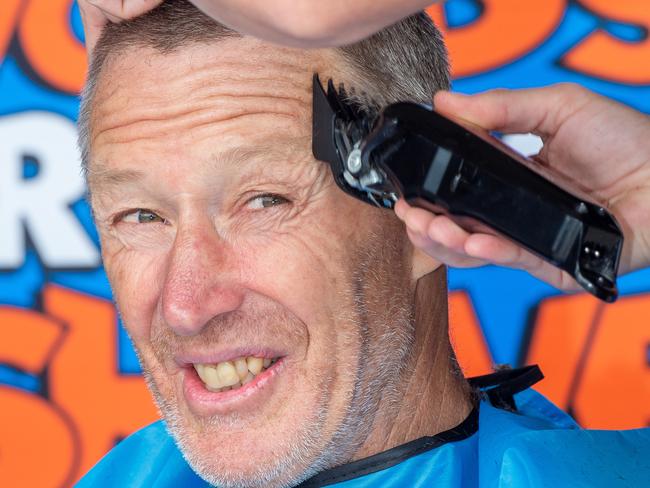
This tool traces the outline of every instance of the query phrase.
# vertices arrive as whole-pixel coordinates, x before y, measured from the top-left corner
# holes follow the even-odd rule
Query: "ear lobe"
[[[412,258],[412,277],[414,281],[417,281],[424,276],[434,271],[440,267],[442,263],[427,254],[423,251],[414,246]]]

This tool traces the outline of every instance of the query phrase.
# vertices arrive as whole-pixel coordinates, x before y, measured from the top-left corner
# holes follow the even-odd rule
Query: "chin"
[[[197,422],[170,412],[165,412],[165,420],[168,428],[188,463],[199,476],[212,485],[222,488],[291,487],[332,465],[333,460],[325,452],[321,437],[322,422],[315,418],[304,419],[298,427],[294,419],[286,424],[285,428],[261,432],[255,429],[231,431],[228,426],[232,421],[225,419],[203,420]]]
[[[205,481],[220,488],[259,488],[291,487],[340,461],[327,452],[324,428],[327,409],[322,405],[312,409],[312,413],[297,418],[299,414],[283,422],[259,428],[250,424],[245,417],[235,415],[206,417],[197,417],[186,407],[180,406],[173,389],[153,381],[151,373],[145,372],[145,378],[163,418],[166,426],[189,465]]]

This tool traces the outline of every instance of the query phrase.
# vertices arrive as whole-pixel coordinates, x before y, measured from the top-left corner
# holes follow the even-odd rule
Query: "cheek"
[[[336,332],[330,324],[342,306],[341,300],[349,297],[350,249],[354,244],[353,233],[354,225],[346,223],[345,209],[336,209],[336,202],[322,202],[317,206],[307,209],[290,221],[286,222],[280,230],[243,235],[233,243],[239,254],[238,261],[242,263],[245,286],[258,292],[281,304],[308,326],[312,335],[319,328],[330,322],[329,332]]]
[[[304,380],[297,388],[304,389],[297,398],[312,398],[316,392],[327,393],[332,422],[341,417],[353,386],[360,350],[359,314],[354,305],[355,295],[352,277],[355,272],[355,255],[363,233],[358,224],[366,210],[342,204],[335,198],[324,207],[303,213],[290,225],[286,225],[282,232],[266,233],[258,239],[249,235],[236,242],[240,253],[239,261],[245,264],[246,287],[266,296],[286,308],[304,324],[309,340],[306,357],[294,358]]]
[[[125,326],[133,338],[137,343],[143,337],[148,337],[149,329],[162,287],[166,254],[157,249],[144,252],[141,248],[128,248],[120,245],[116,242],[102,239],[102,254],[105,269],[113,291],[114,297],[122,316]]]

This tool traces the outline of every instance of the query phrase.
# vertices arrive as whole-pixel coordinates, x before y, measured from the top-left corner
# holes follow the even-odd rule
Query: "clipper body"
[[[453,121],[426,107],[411,103],[397,103],[388,106],[373,120],[356,109],[345,109],[345,102],[330,84],[326,95],[316,76],[314,82],[314,154],[316,158],[329,162],[338,185],[348,193],[366,202],[390,209],[399,196],[405,198],[410,204],[448,215],[465,229],[503,235],[573,276],[582,287],[599,298],[611,302],[617,298],[616,276],[623,242],[623,235],[614,217],[602,206],[583,196],[579,190],[568,186],[552,173],[520,155],[479,129]]]

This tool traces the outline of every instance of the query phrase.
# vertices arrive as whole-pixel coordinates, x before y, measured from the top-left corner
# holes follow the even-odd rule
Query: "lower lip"
[[[228,413],[237,410],[241,410],[246,406],[255,404],[266,399],[272,393],[274,382],[278,375],[285,368],[283,359],[278,359],[274,364],[259,374],[250,382],[236,389],[222,392],[215,392],[208,390],[203,382],[199,377],[193,366],[184,368],[183,385],[183,394],[191,410],[198,415],[205,416]]]

